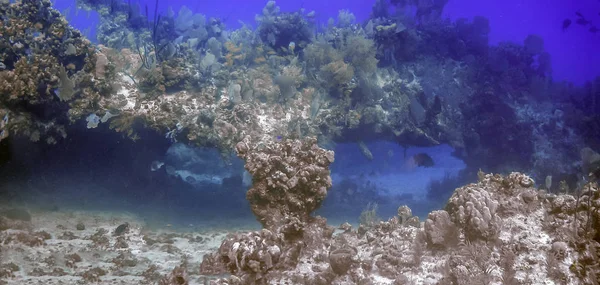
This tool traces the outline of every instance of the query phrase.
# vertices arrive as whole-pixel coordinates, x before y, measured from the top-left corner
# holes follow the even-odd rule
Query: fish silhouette
[[[572,21],[569,19],[565,19],[563,22],[562,27],[563,31],[564,31],[571,25]]]
[[[432,167],[435,165],[434,161],[428,154],[424,153],[417,153],[419,154],[415,154],[412,158],[416,166],[421,167]]]

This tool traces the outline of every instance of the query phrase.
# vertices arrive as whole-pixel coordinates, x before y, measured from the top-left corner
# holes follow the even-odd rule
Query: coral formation
[[[134,139],[139,139],[139,127],[152,128],[172,140],[219,148],[223,153],[231,152],[244,137],[251,136],[253,141],[266,141],[279,136],[285,138],[319,137],[320,141],[350,142],[378,140],[395,141],[402,145],[426,146],[447,143],[457,149],[456,155],[465,160],[470,169],[503,172],[514,170],[526,171],[538,177],[571,175],[579,170],[569,162],[578,159],[578,150],[586,146],[597,147],[589,138],[598,130],[594,115],[598,105],[593,94],[598,90],[594,81],[584,88],[572,87],[550,80],[550,60],[541,38],[531,35],[522,44],[506,43],[488,46],[489,22],[483,17],[452,22],[441,20],[439,13],[446,2],[378,1],[366,25],[356,24],[350,11],[342,11],[323,31],[313,32],[314,12],[281,12],[274,1],[269,2],[257,17],[258,27],[255,31],[246,26],[226,34],[220,20],[195,13],[186,7],[149,19],[126,3],[80,0],[79,7],[100,11],[101,21],[98,32],[99,45],[95,47],[73,28],[45,0],[39,5],[2,4],[5,20],[0,28],[4,35],[1,76],[7,82],[0,111],[0,138],[15,134],[24,135],[35,141],[55,142],[66,135],[65,122],[94,117],[90,127],[105,125]],[[394,16],[389,10],[391,4],[401,9],[413,7],[419,15],[414,19]],[[518,139],[533,133],[533,140]],[[567,102],[568,94],[580,94]],[[562,163],[548,163],[558,158]],[[531,104],[537,99],[544,104]]]
[[[333,152],[319,148],[314,138],[308,138],[303,141],[293,140],[286,140],[282,142],[272,142],[265,144],[255,144],[247,138],[236,145],[236,152],[245,162],[245,168],[253,177],[253,183],[246,195],[250,203],[251,208],[261,224],[268,229],[279,231],[285,222],[299,223],[289,228],[293,232],[295,227],[308,221],[311,213],[320,206],[332,183],[329,174],[329,166],[334,160]]]
[[[96,60],[93,45],[77,30],[73,29],[59,12],[51,8],[51,1],[25,1],[21,3],[4,2],[0,3],[0,9],[2,17],[0,45],[1,49],[0,58],[2,65],[0,72],[0,92],[3,96],[0,102],[0,109],[4,118],[0,126],[1,138],[6,138],[9,134],[26,136],[34,141],[43,140],[51,144],[66,136],[63,121],[67,121],[69,105],[78,100],[78,105],[89,104],[99,95],[100,86],[107,81],[92,82],[92,73]]]
[[[233,276],[219,280],[216,284],[376,284],[466,284],[475,280],[486,283],[523,282],[534,279],[575,284],[593,284],[599,275],[596,248],[600,245],[595,226],[599,220],[597,205],[600,198],[597,183],[589,183],[578,196],[549,194],[533,187],[533,179],[520,173],[512,173],[507,176],[483,174],[479,182],[456,189],[445,209],[431,212],[424,223],[406,223],[412,219],[410,208],[401,206],[396,217],[356,231],[346,226],[343,233],[334,234],[322,218],[313,219],[302,225],[304,234],[291,239],[278,232],[265,229],[255,232],[231,235],[222,244],[217,253],[205,256],[200,272],[213,274],[228,272]]]

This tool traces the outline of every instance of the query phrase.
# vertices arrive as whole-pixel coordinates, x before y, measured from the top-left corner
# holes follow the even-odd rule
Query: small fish
[[[576,20],[576,22],[577,24],[585,26],[586,25],[590,24],[591,22],[583,18],[580,18]]]
[[[151,171],[156,171],[160,169],[164,164],[164,162],[158,161],[153,161],[151,165]]]
[[[129,223],[125,222],[117,227],[113,233],[114,236],[120,236],[129,231]]]
[[[191,184],[195,184],[196,183],[196,179],[195,178],[191,176],[187,176],[185,179],[186,182]]]
[[[584,17],[580,12],[575,12],[576,15],[581,18],[585,18]]]
[[[569,19],[565,19],[563,22],[562,27],[563,31],[564,31],[571,25],[572,21]]]
[[[435,164],[433,160],[428,154],[424,153],[418,153],[413,156],[412,159],[417,167],[433,167]]]
[[[600,180],[600,165],[598,165],[589,175],[590,179],[593,179]]]
[[[596,26],[592,26],[591,28],[590,26],[589,32],[594,33],[594,34],[598,32],[599,30]]]
[[[588,176],[589,181],[596,181],[596,180],[600,181],[600,160],[598,156],[596,156],[591,160],[593,161],[588,161],[586,166],[585,164],[585,166]]]
[[[580,151],[581,158],[582,164],[582,170],[585,175],[589,177],[590,180],[600,180],[600,154],[588,147],[586,147]]]
[[[21,208],[13,208],[11,209],[5,210],[0,212],[0,216],[13,220],[24,221],[31,221],[31,216],[29,212],[25,209]]]

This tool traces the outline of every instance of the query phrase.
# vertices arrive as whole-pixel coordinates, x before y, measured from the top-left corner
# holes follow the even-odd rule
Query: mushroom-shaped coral
[[[308,138],[303,141],[297,140],[289,140],[253,145],[248,137],[236,145],[237,154],[246,161],[245,167],[253,177],[253,186],[246,194],[252,210],[261,224],[267,229],[276,229],[288,221],[297,219],[301,222],[306,222],[312,212],[320,206],[332,184],[328,166],[334,161],[334,152],[318,147],[314,138]]]

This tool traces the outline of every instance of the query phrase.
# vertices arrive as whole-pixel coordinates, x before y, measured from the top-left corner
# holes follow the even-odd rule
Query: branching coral
[[[354,35],[347,38],[342,49],[344,59],[351,63],[355,68],[366,76],[373,73],[376,70],[378,61],[375,57],[376,50],[373,41],[362,36]]]
[[[55,75],[59,74],[60,67],[55,57],[44,55],[33,55],[31,62],[25,57],[20,58],[15,64],[13,70],[0,71],[0,92],[6,94],[10,94],[10,99],[26,101],[32,104],[37,104],[46,101],[51,101],[53,96],[52,91],[52,86],[57,86],[59,78]],[[39,92],[39,86],[45,86],[42,92]]]

